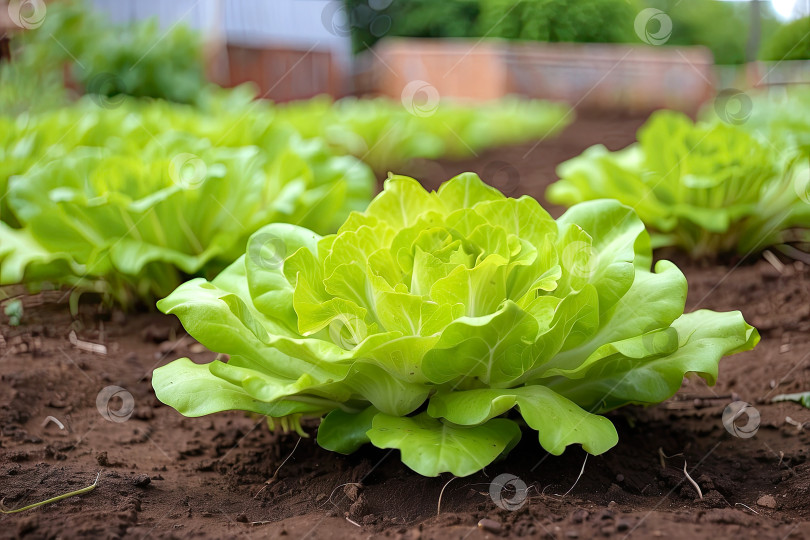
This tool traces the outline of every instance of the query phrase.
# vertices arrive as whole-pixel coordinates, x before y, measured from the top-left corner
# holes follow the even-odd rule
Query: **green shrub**
[[[776,32],[769,40],[764,43],[762,52],[761,59],[766,61],[801,60],[810,59],[810,17],[806,17],[791,22],[785,25]]]
[[[549,42],[626,42],[635,40],[633,21],[637,11],[632,3],[622,0],[583,0],[575,2],[559,0],[481,0],[481,13],[478,23],[478,34],[492,37]]]
[[[397,0],[385,9],[377,11],[368,6],[368,0],[346,0],[347,9],[351,15],[351,28],[355,52],[371,46],[382,36],[437,37],[491,37],[548,42],[581,42],[642,43],[634,30],[634,19],[645,6],[663,10],[672,19],[672,32],[666,41],[667,45],[708,46],[718,64],[738,64],[746,61],[746,51],[751,20],[750,3],[712,0],[579,0],[575,2],[564,0],[447,0],[440,2],[425,0]],[[767,2],[760,2],[762,40],[766,43],[781,25]],[[788,49],[805,33],[797,30],[781,39]]]
[[[386,36],[421,37],[440,38],[438,37],[471,37],[477,35],[476,22],[480,11],[479,0],[396,0],[384,9],[376,11],[370,7],[368,0],[345,0],[346,11],[348,15],[354,52],[358,52],[370,47],[379,39]]]
[[[181,24],[167,30],[159,28],[154,19],[123,26],[110,23],[79,0],[64,0],[47,4],[47,12],[42,26],[15,35],[12,62],[7,65],[0,64],[0,79],[3,83],[0,93],[0,114],[14,114],[47,108],[46,104],[57,105],[67,100],[62,86],[66,69],[85,92],[105,96],[127,95],[159,98],[186,103],[196,102],[207,85],[204,72],[201,37]]]
[[[740,64],[746,61],[746,50],[750,31],[752,2],[733,2],[717,0],[642,0],[644,5],[664,11],[672,19],[672,33],[665,45],[679,45],[684,46],[701,45],[711,49],[716,64]],[[768,2],[760,2],[762,39],[767,40],[780,26]]]

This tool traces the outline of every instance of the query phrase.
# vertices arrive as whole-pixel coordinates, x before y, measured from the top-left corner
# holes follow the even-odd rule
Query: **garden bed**
[[[149,380],[153,369],[183,355],[206,362],[214,357],[186,336],[176,319],[154,313],[128,315],[102,310],[85,300],[79,318],[71,319],[65,298],[58,294],[26,297],[21,327],[0,326],[0,493],[8,507],[15,508],[89,485],[100,470],[99,486],[93,492],[35,510],[0,517],[0,537],[125,537],[140,538],[240,537],[341,538],[345,537],[464,538],[504,535],[558,538],[622,537],[641,538],[810,538],[810,412],[793,403],[769,403],[774,395],[810,389],[810,268],[797,263],[778,270],[766,261],[731,261],[712,266],[698,265],[673,255],[689,281],[688,309],[739,310],[763,335],[757,349],[722,360],[717,387],[690,379],[674,399],[651,409],[627,408],[610,414],[621,435],[617,447],[602,456],[589,458],[579,479],[586,453],[573,447],[560,457],[548,456],[529,432],[509,457],[480,473],[446,483],[453,477],[424,478],[409,470],[392,452],[368,447],[348,457],[322,450],[311,438],[270,433],[262,419],[235,412],[198,419],[186,418],[156,400]],[[613,150],[629,144],[643,119],[587,118],[578,120],[556,139],[491,151],[464,162],[418,162],[405,172],[426,178],[430,188],[461,170],[476,170],[510,196],[527,193],[539,199],[554,176],[554,165],[601,141]],[[499,509],[487,493],[491,480],[501,473],[515,474],[529,486],[527,503],[515,512]],[[752,404],[761,414],[758,432],[752,438],[733,437],[722,424],[723,409],[736,397]],[[123,421],[105,421],[106,403],[97,403],[101,389],[118,385],[133,397],[132,415]],[[106,355],[76,348],[77,340],[106,346]],[[685,458],[690,475],[702,489],[702,499],[683,474]],[[490,531],[477,527],[480,519],[491,519]],[[107,404],[114,413],[122,404],[115,398]],[[51,415],[65,426],[42,424]],[[556,217],[562,210],[548,207]]]

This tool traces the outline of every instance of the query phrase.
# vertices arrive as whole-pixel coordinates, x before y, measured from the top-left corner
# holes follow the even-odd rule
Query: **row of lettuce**
[[[428,115],[414,115],[400,103],[382,99],[333,102],[325,98],[283,106],[254,100],[249,88],[210,91],[203,105],[191,106],[162,101],[120,97],[113,101],[87,96],[72,104],[37,113],[0,117],[0,285],[27,283],[34,288],[67,286],[79,291],[95,291],[124,306],[142,300],[149,303],[168,294],[189,275],[212,276],[243,253],[247,238],[266,223],[294,223],[324,234],[336,231],[352,211],[364,209],[377,189],[374,170],[402,167],[409,159],[468,154],[485,147],[546,136],[564,127],[571,117],[568,107],[544,102],[508,100],[479,107],[443,103]]]
[[[382,99],[313,100],[282,106],[253,100],[249,88],[209,91],[202,105],[190,106],[163,101],[119,97],[115,102],[86,97],[72,104],[37,113],[0,117],[0,285],[27,283],[33,288],[65,286],[98,292],[123,305],[164,297],[188,276],[212,276],[243,253],[247,238],[262,226],[276,222],[295,223],[323,235],[336,231],[352,211],[363,210],[376,190],[375,176],[402,169],[410,159],[467,155],[483,148],[549,136],[566,125],[573,115],[566,106],[514,98],[475,107],[445,102],[427,114],[415,114],[400,103]],[[810,110],[810,96],[794,92],[787,100],[756,96],[744,121],[729,122],[707,113],[697,123],[671,110],[658,112],[639,130],[637,143],[613,153],[599,144],[558,167],[559,180],[547,192],[548,201],[568,206],[592,199],[613,198],[634,209],[651,233],[653,247],[678,247],[696,258],[715,258],[736,252],[744,256],[770,247],[801,258],[810,239],[810,129],[797,110]]]

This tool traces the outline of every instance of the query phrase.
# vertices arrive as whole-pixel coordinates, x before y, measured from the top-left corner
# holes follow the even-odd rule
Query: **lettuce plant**
[[[295,225],[271,224],[250,237],[246,254],[210,282],[199,278],[185,283],[157,305],[164,313],[177,315],[190,334],[212,350],[229,356],[203,365],[182,358],[154,371],[153,385],[159,399],[189,417],[236,409],[261,414],[288,428],[299,429],[302,417],[323,417],[316,440],[324,448],[349,454],[364,444],[399,449],[404,463],[422,475],[434,476],[445,471],[461,476],[476,472],[510,450],[521,436],[520,419],[536,433],[543,448],[556,455],[574,443],[595,455],[617,444],[617,430],[601,413],[629,404],[655,404],[676,393],[685,374],[695,373],[714,384],[721,356],[753,348],[760,336],[737,312],[718,313],[704,310],[683,314],[688,284],[679,269],[669,261],[659,261],[652,272],[649,235],[632,209],[610,200],[580,203],[555,222],[533,198],[508,199],[469,172],[447,182],[436,192],[427,192],[412,178],[392,176],[365,212],[352,214],[335,235],[322,236]]]
[[[742,127],[715,122],[695,123],[680,113],[663,111],[655,114],[639,131],[638,143],[617,152],[608,152],[601,144],[590,148],[581,155],[560,165],[557,170],[560,180],[549,187],[547,197],[552,202],[568,206],[584,201],[605,198],[614,198],[633,208],[652,233],[653,247],[676,246],[684,249],[696,258],[710,257],[725,252],[736,251],[742,254],[806,237],[810,216],[810,205],[799,186],[807,169],[774,153],[772,148]],[[797,237],[794,228],[804,228]]]

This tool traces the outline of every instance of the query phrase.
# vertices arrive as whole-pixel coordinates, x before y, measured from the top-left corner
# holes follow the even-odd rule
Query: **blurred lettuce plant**
[[[478,104],[468,104],[444,101],[436,94],[425,103],[418,104],[413,96],[404,96],[401,103],[386,98],[366,99],[347,98],[334,102],[326,97],[279,106],[278,114],[281,120],[287,122],[306,137],[324,137],[336,150],[359,157],[376,171],[384,174],[405,165],[413,158],[436,159],[442,157],[460,157],[472,155],[481,149],[524,142],[554,135],[567,126],[573,119],[573,111],[565,104],[509,96],[501,100]]]
[[[681,113],[662,111],[654,114],[638,132],[638,142],[623,150],[611,152],[601,145],[591,147],[581,155],[560,165],[557,170],[560,180],[549,187],[547,197],[551,202],[568,206],[594,199],[613,198],[633,208],[652,233],[653,247],[676,246],[685,250],[695,258],[711,257],[728,252],[748,253],[792,241],[806,240],[810,226],[810,207],[806,194],[796,189],[807,172],[806,163],[802,166],[780,154],[746,128],[717,121],[695,123]]]
[[[238,257],[248,236],[264,225],[275,222],[296,223],[324,233],[336,230],[352,210],[363,209],[371,198],[374,180],[369,168],[351,156],[336,155],[319,139],[304,140],[288,127],[276,123],[272,107],[251,111],[249,102],[233,109],[234,97],[227,93],[225,103],[209,102],[210,115],[195,108],[165,102],[124,99],[111,108],[99,106],[92,98],[84,98],[72,106],[36,115],[0,119],[1,180],[7,182],[0,233],[0,284],[63,285],[98,291],[123,304],[166,295],[187,275],[216,273]]]

